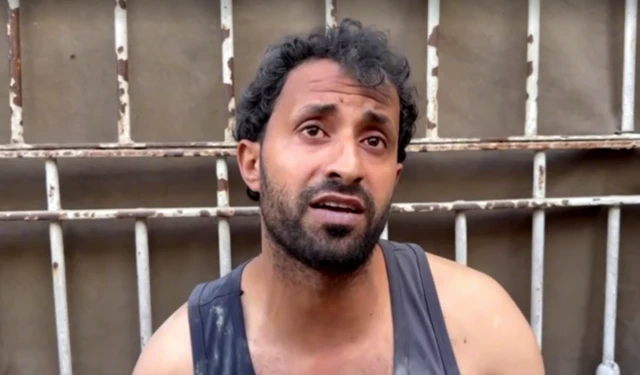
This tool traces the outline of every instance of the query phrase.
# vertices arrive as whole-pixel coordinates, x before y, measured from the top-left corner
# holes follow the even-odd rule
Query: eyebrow
[[[388,116],[385,115],[380,113],[375,112],[371,110],[367,110],[364,115],[364,121],[367,123],[371,123],[382,126],[390,126],[392,123]]]
[[[295,117],[298,118],[315,117],[332,114],[337,112],[337,107],[335,104],[327,103],[325,104],[309,104],[304,106],[296,111]]]

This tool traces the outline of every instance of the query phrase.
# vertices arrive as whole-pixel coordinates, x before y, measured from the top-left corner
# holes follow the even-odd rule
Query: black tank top
[[[380,244],[384,254],[390,287],[394,335],[394,375],[459,375],[458,369],[443,317],[434,282],[425,252],[418,245],[381,240]],[[240,282],[245,263],[220,279],[197,285],[189,297],[188,310],[194,370],[195,375],[255,375],[247,342],[242,310]]]

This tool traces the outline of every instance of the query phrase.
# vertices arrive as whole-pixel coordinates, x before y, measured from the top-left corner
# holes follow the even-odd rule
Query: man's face
[[[267,234],[276,246],[305,265],[323,273],[337,275],[353,272],[367,262],[386,223],[393,191],[402,167],[397,161],[397,146],[399,134],[399,99],[393,86],[382,86],[375,90],[362,88],[334,62],[325,59],[304,63],[290,73],[276,104],[255,163],[259,178],[250,181],[250,188],[260,192],[260,207]]]

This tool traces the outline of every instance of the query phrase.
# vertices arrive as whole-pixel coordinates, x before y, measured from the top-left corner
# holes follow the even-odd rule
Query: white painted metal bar
[[[235,126],[235,114],[234,67],[233,63],[234,55],[233,10],[233,0],[220,0],[222,43],[222,72],[225,102],[227,106],[227,114],[226,112],[227,125],[225,129],[224,138],[225,142],[233,142],[233,130]],[[228,218],[218,218],[218,225],[219,251],[219,272],[221,277],[231,272],[232,265],[230,224]],[[222,210],[229,206],[228,166],[225,157],[219,157],[216,161],[217,189],[217,204]]]
[[[152,334],[152,308],[151,299],[149,249],[148,240],[148,229],[145,219],[137,219],[135,223],[136,267],[137,273],[138,300],[139,308],[140,342],[141,349],[145,346]]]
[[[438,70],[439,66],[438,47],[439,34],[440,12],[440,0],[428,0],[428,17],[427,60],[427,70],[426,74],[427,94],[427,124],[426,137],[429,139],[438,138]]]
[[[538,91],[539,69],[540,21],[540,0],[529,0],[528,17],[527,60],[527,69],[526,90],[527,94],[525,116],[525,136],[536,136],[538,129]],[[545,212],[541,209],[533,211],[532,230],[532,264],[531,287],[531,311],[530,316],[531,324],[539,346],[542,347],[543,307],[544,273]],[[533,197],[539,199],[544,198],[546,186],[546,157],[544,151],[535,152],[533,167]]]
[[[235,112],[236,106],[234,88],[234,38],[233,15],[233,0],[220,0],[222,43],[222,79],[224,87],[224,96],[227,107],[227,125],[225,131],[224,138],[225,142],[229,142],[233,141],[233,130],[235,126]]]
[[[118,139],[119,143],[131,143],[130,101],[129,94],[128,59],[128,38],[127,15],[127,0],[115,0],[114,20],[115,36],[115,50],[117,61],[116,65],[118,86],[119,104],[118,131]]]
[[[229,218],[219,217],[218,222],[219,252],[219,258],[220,276],[222,277],[231,271],[232,267],[231,240]],[[216,170],[218,183],[217,200],[217,204],[220,209],[226,209],[229,205],[229,198],[228,175],[227,164],[224,158],[218,158],[216,165]]]
[[[615,348],[617,301],[618,275],[620,238],[621,209],[618,205],[609,208],[608,212],[607,247],[605,290],[605,299],[603,345],[603,354],[602,363],[597,367],[596,375],[620,375],[620,369],[618,365],[615,361]]]
[[[457,262],[463,265],[467,265],[467,225],[466,212],[460,211],[456,212],[455,219],[455,258]]]
[[[62,210],[48,211],[37,210],[27,211],[0,211],[0,221],[47,221],[70,220],[95,220],[147,218],[169,219],[173,218],[202,217],[214,217],[255,216],[259,214],[259,206],[230,206],[228,207],[194,207],[172,208],[139,208]],[[640,195],[612,195],[608,196],[582,197],[568,197],[537,199],[531,198],[517,199],[435,202],[409,203],[392,203],[391,212],[395,214],[448,211],[477,211],[542,209],[549,210],[557,208],[597,207],[620,206],[640,206]]]
[[[327,29],[333,27],[337,25],[337,0],[325,0],[325,21],[326,27]]]
[[[237,144],[233,142],[183,142],[167,143],[152,142],[127,144],[111,143],[53,144],[0,144],[0,159],[33,158],[43,159],[54,158],[109,158],[132,157],[200,157],[211,156],[215,157],[230,156],[235,156]],[[627,150],[640,148],[640,134],[623,134],[615,135],[561,136],[519,136],[500,138],[448,138],[428,139],[424,138],[412,139],[406,150],[409,153],[435,152],[476,151],[553,150],[592,150],[599,149],[618,150],[623,149]]]
[[[538,122],[538,91],[539,69],[540,22],[540,0],[529,0],[528,13],[527,61],[527,70],[526,91],[527,95],[526,104],[525,136],[534,136],[537,134]]]
[[[544,275],[545,230],[545,211],[542,209],[537,209],[533,211],[532,228],[532,264],[531,287],[531,322],[538,344],[542,346],[543,307]],[[544,152],[537,152],[534,157],[534,190],[533,197],[539,199],[544,198],[546,185],[546,156]]]
[[[22,67],[20,33],[20,0],[8,0],[8,12],[7,29],[8,43],[9,65],[9,107],[11,115],[11,144],[24,144],[24,139],[23,116],[22,93],[22,75],[21,73]]]
[[[59,367],[60,375],[72,375],[72,363],[68,309],[66,279],[66,271],[62,229],[60,221],[51,221],[49,225],[50,243],[54,299],[54,305],[57,339]],[[47,205],[49,211],[57,211],[61,210],[60,189],[57,164],[55,160],[51,159],[45,162]]]
[[[622,83],[622,101],[621,132],[634,132],[635,95],[635,77],[637,29],[637,14],[638,0],[626,0],[625,6],[624,37],[623,72]]]
[[[384,228],[382,233],[381,234],[380,238],[384,240],[388,240],[389,238],[389,224],[388,221]]]

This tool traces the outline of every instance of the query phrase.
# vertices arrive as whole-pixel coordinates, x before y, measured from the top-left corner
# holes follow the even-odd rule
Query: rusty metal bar
[[[636,54],[637,28],[637,14],[638,0],[626,0],[625,9],[624,47],[622,89],[622,105],[621,132],[634,132],[635,95],[635,76]]]
[[[327,29],[333,27],[337,26],[337,0],[325,0],[325,21],[326,27]]]
[[[22,68],[20,35],[20,0],[8,0],[8,18],[7,25],[8,43],[9,65],[9,78],[10,82],[9,93],[9,106],[11,114],[11,143],[18,144],[24,143],[23,115],[22,94],[22,76],[21,72]]]
[[[619,206],[611,206],[608,212],[607,237],[607,254],[606,267],[605,290],[604,326],[603,339],[603,355],[601,364],[597,368],[596,375],[620,375],[620,369],[618,365],[615,361],[615,341],[617,306],[617,297],[619,262],[621,211]]]
[[[544,278],[545,227],[545,211],[542,209],[537,209],[533,211],[532,224],[532,254],[531,295],[531,324],[540,348],[542,345],[543,306]],[[545,198],[546,184],[546,154],[542,151],[536,153],[534,157],[533,190],[533,196],[536,200]]]
[[[0,221],[47,221],[70,220],[91,220],[153,218],[222,217],[245,216],[255,216],[259,214],[259,208],[255,206],[232,206],[228,207],[195,207],[173,208],[127,208],[105,209],[54,210],[0,211]],[[427,202],[423,203],[396,203],[391,206],[391,213],[414,213],[444,211],[466,211],[489,210],[522,209],[542,209],[590,207],[626,206],[640,205],[640,195],[612,195],[610,196],[546,198],[542,199],[529,198],[525,199],[484,200],[472,201]]]
[[[231,271],[232,267],[231,240],[230,225],[228,218],[220,217],[218,221],[219,253],[219,258],[220,278]],[[217,185],[217,205],[222,209],[229,207],[229,194],[228,171],[226,160],[223,158],[219,158],[216,163]]]
[[[223,142],[191,142],[189,143],[134,143],[127,145],[113,143],[101,144],[67,144],[63,145],[47,144],[25,145],[0,145],[0,159],[13,158],[86,158],[127,157],[211,157],[234,156],[236,152],[236,144]],[[407,152],[413,153],[426,152],[481,151],[542,150],[556,150],[635,149],[640,148],[640,134],[626,134],[624,135],[594,136],[572,136],[562,137],[558,136],[512,137],[497,139],[480,139],[476,138],[458,139],[413,139],[407,148]]]
[[[128,61],[128,39],[127,16],[127,0],[115,0],[114,22],[115,30],[115,50],[117,61],[116,65],[118,86],[119,106],[118,131],[118,139],[119,143],[131,143],[130,105],[129,90]]]
[[[538,91],[539,69],[540,21],[540,0],[529,0],[528,15],[527,59],[526,100],[526,108],[525,135],[529,136],[533,136],[537,134],[538,120],[537,122],[538,112]]]
[[[236,110],[234,87],[234,45],[233,22],[233,13],[232,0],[220,0],[221,18],[222,46],[222,73],[224,98],[227,109],[226,116],[227,124],[224,135],[224,142],[233,142],[233,130],[235,126],[235,108]],[[231,272],[232,266],[231,243],[230,225],[227,218],[220,218],[218,221],[219,255],[219,271],[221,277]],[[227,163],[223,155],[220,155],[216,162],[217,186],[217,205],[221,208],[225,208],[229,206],[229,195],[228,172]]]
[[[427,54],[427,70],[426,74],[427,94],[427,124],[426,137],[430,139],[438,137],[438,69],[439,65],[438,50],[439,25],[440,19],[440,0],[428,0],[428,25]]]
[[[236,107],[234,89],[234,44],[233,21],[233,15],[232,0],[220,0],[221,18],[222,46],[222,79],[224,87],[224,98],[227,109],[227,125],[225,129],[224,141],[229,142],[233,141],[233,129],[235,125],[235,113]]]
[[[54,219],[50,221],[49,228],[53,286],[54,298],[54,305],[56,328],[58,351],[59,369],[61,375],[72,375],[72,363],[68,309],[66,282],[66,271],[62,229],[60,221]],[[61,211],[60,190],[58,171],[57,165],[55,160],[47,160],[45,164],[47,201],[48,211],[42,211],[49,214]]]
[[[465,212],[456,212],[455,221],[455,261],[463,265],[467,265],[467,221]]]
[[[150,271],[149,256],[148,233],[148,228],[145,219],[137,219],[135,223],[136,266],[137,277],[139,313],[140,345],[143,349],[152,334],[152,310],[150,284]]]

